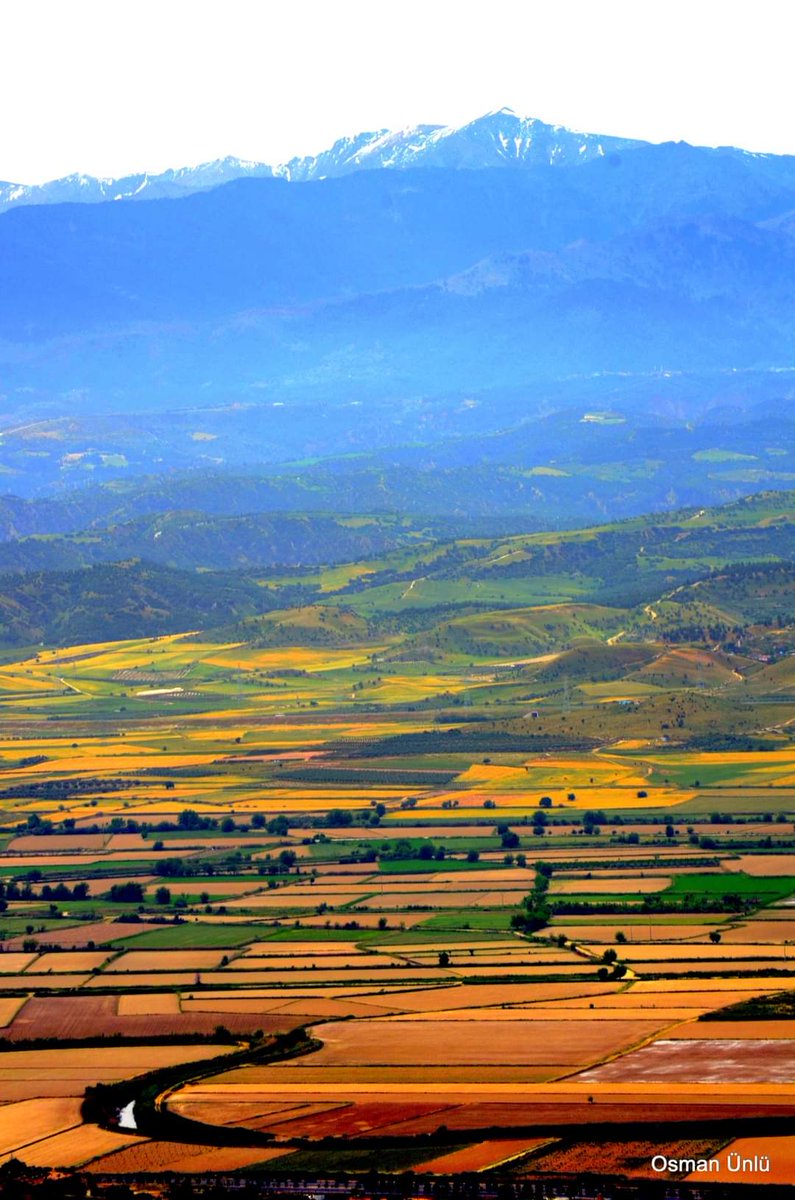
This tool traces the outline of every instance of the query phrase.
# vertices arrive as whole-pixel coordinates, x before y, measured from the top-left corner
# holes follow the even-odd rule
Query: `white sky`
[[[273,163],[299,154],[316,153],[347,132],[420,123],[458,124],[506,104],[520,113],[594,132],[795,153],[791,63],[795,13],[791,0],[445,0],[16,0],[0,6],[0,179],[34,183],[75,171],[108,176],[191,164],[231,154]]]

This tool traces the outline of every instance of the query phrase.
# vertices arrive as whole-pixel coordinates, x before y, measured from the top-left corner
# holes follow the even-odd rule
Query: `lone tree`
[[[709,938],[712,943],[718,945],[721,941],[721,934],[718,930],[714,930],[709,933]]]

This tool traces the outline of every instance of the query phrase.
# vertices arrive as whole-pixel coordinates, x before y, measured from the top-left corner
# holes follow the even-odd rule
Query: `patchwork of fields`
[[[3,663],[0,683],[0,1160],[118,1174],[249,1170],[261,1164],[271,1173],[380,1168],[435,1173],[496,1170],[521,1178],[577,1173],[597,1150],[607,1171],[650,1178],[653,1155],[714,1157],[730,1144],[747,1145],[763,1122],[788,1163],[787,1124],[795,1115],[795,754],[780,693],[756,691],[751,670],[736,722],[736,661],[650,643],[622,648],[625,677],[560,684],[555,672],[564,652],[524,653],[532,629],[599,631],[611,648],[622,631],[615,614],[570,604],[467,620],[429,666],[394,635],[280,646],[188,635],[40,650]],[[741,725],[745,744],[722,745],[723,731]]]

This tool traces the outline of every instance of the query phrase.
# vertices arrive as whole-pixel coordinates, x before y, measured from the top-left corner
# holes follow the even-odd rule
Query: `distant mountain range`
[[[232,157],[228,157],[192,167],[171,169],[158,174],[138,173],[115,179],[76,173],[38,185],[0,182],[0,212],[22,206],[68,203],[98,203],[110,201],[152,199],[172,199],[218,186],[244,176],[255,177],[271,176],[275,173],[269,166]]]
[[[380,131],[342,140],[324,154],[275,167],[229,159],[198,168],[108,182],[75,177],[24,195],[7,192],[10,210],[0,214],[0,478],[4,489],[30,498],[79,484],[193,469],[220,474],[293,462],[289,506],[280,492],[272,504],[304,512],[333,508],[336,483],[317,484],[318,459],[381,454],[387,467],[423,448],[415,482],[396,471],[383,485],[373,460],[350,467],[344,510],[406,509],[436,516],[474,504],[458,453],[465,441],[468,470],[488,462],[511,469],[483,494],[483,512],[580,520],[591,501],[607,515],[656,509],[672,495],[708,501],[792,479],[790,438],[775,426],[761,445],[742,414],[790,406],[795,362],[795,158],[580,134],[502,110],[455,129],[424,125],[398,134]],[[694,450],[730,450],[741,457],[702,480],[674,451],[647,453],[657,415],[679,430],[713,412],[714,437]],[[588,493],[578,475],[597,433],[583,419],[606,412],[639,419],[636,444],[616,445],[592,472]],[[538,421],[560,419],[560,446],[538,459]],[[427,475],[443,459],[462,474],[437,483]],[[510,455],[521,427],[522,457]],[[523,471],[552,470],[528,482]],[[54,203],[72,196],[94,203]]]
[[[125,200],[172,199],[213,188],[240,178],[272,177],[303,182],[337,177],[363,170],[429,167],[455,169],[566,167],[580,166],[597,158],[615,156],[650,145],[643,141],[575,131],[530,117],[521,117],[506,107],[460,126],[420,125],[397,131],[381,129],[338,139],[329,149],[314,156],[296,157],[285,163],[273,165],[231,157],[155,174],[139,173],[113,179],[77,173],[38,185],[0,182],[0,213],[16,206],[62,203],[94,203]],[[712,153],[724,155],[747,155],[745,151],[725,147]],[[760,160],[775,156],[752,155]]]

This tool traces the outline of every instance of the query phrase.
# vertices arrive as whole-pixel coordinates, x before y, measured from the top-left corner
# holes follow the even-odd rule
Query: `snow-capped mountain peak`
[[[363,170],[421,168],[476,169],[500,167],[518,169],[579,166],[595,158],[647,144],[638,141],[578,132],[531,117],[522,117],[506,106],[475,118],[459,126],[420,124],[396,131],[381,129],[339,138],[328,150],[314,156],[297,157],[276,166],[230,156],[193,166],[167,170],[159,174],[139,173],[117,179],[99,178],[77,173],[40,185],[0,183],[0,212],[18,205],[173,198],[215,187],[241,177],[278,177],[292,181],[305,181],[340,176]]]

